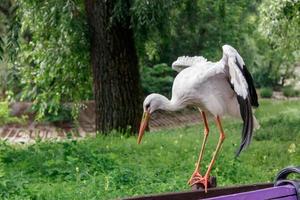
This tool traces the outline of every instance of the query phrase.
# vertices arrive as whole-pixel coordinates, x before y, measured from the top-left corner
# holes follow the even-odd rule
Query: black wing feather
[[[240,106],[240,112],[244,123],[243,124],[242,136],[241,141],[240,147],[238,149],[236,153],[236,156],[240,156],[239,155],[243,149],[244,149],[250,144],[252,136],[253,130],[253,117],[251,105],[251,102],[249,98],[244,99],[243,97],[239,96],[237,96],[237,99]]]
[[[252,107],[250,106],[258,107],[259,105],[256,91],[254,86],[253,79],[250,73],[246,67],[245,64],[242,68],[236,58],[236,63],[245,78],[248,85],[248,95],[246,99],[245,99],[241,96],[237,95],[237,99],[240,107],[240,113],[242,117],[244,123],[243,124],[241,143],[239,148],[236,153],[236,156],[240,156],[239,155],[243,149],[244,149],[250,144],[252,136],[254,126],[253,122],[253,118]]]
[[[248,98],[245,99],[241,96],[237,95],[237,99],[239,104],[240,109],[240,113],[243,120],[243,125],[241,141],[240,147],[238,149],[236,153],[236,156],[239,156],[243,149],[244,150],[250,143],[252,138],[253,128],[254,126],[253,121],[253,117],[250,99]],[[234,91],[234,88],[233,83],[232,85],[228,79],[228,83],[232,86],[231,87]]]
[[[248,85],[248,97],[250,98],[251,104],[252,106],[257,107],[259,106],[258,99],[255,87],[254,86],[254,82],[252,77],[250,73],[246,67],[247,66],[243,65],[243,69],[240,65],[237,59],[236,58],[236,63],[245,78]]]

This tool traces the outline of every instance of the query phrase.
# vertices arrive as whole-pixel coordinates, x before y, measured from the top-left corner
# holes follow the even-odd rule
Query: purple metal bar
[[[193,191],[178,192],[159,194],[152,194],[144,196],[140,196],[122,199],[125,200],[195,200],[209,198],[215,197],[223,195],[228,195],[237,193],[241,193],[251,191],[263,189],[273,187],[273,183],[259,183],[261,184],[244,185],[240,186],[222,187],[208,189],[208,193],[205,193],[203,190]]]
[[[274,199],[272,200],[295,200],[296,199],[297,200],[297,197],[295,196],[288,196],[286,197],[282,197]]]
[[[223,196],[211,198],[207,198],[206,200],[251,200],[255,199],[256,200],[275,199],[293,200],[297,200],[296,191],[294,187],[290,185],[284,185],[286,186],[273,187],[259,190],[241,193],[239,193]]]

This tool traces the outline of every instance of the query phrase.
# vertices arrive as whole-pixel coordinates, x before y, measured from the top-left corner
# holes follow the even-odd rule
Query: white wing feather
[[[207,59],[201,56],[196,56],[192,57],[186,56],[180,56],[182,57],[178,57],[177,60],[172,63],[172,69],[178,72],[179,72],[188,67],[190,67],[196,64],[202,63],[206,63],[207,61]]]
[[[241,69],[239,69],[239,65],[242,69],[245,64],[242,58],[239,54],[234,48],[229,45],[225,45],[221,48],[223,48],[223,56],[222,61],[228,66],[229,70],[230,80],[231,84],[233,84],[235,92],[237,93],[237,95],[241,96],[245,99],[247,98],[248,94],[248,85],[246,80],[243,74],[242,73]]]

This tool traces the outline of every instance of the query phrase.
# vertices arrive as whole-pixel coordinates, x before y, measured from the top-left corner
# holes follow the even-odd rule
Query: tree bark
[[[117,130],[123,132],[127,131],[128,129],[132,132],[136,132],[138,128],[141,111],[141,91],[137,57],[133,35],[133,31],[130,27],[130,18],[129,11],[130,5],[129,0],[122,1],[127,9],[125,14],[122,16],[122,20],[114,19],[113,12],[117,0],[85,0],[85,5],[87,14],[87,18],[90,31],[90,40],[91,62],[93,73],[94,94],[96,107],[96,130],[102,133],[106,134],[113,130]]]

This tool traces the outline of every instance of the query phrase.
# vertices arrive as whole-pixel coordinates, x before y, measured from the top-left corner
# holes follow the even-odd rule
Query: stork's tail
[[[243,120],[243,125],[241,142],[240,146],[237,151],[236,154],[236,156],[240,156],[239,155],[250,143],[252,138],[253,130],[259,128],[259,125],[255,117],[253,116],[252,111],[251,102],[249,98],[243,99],[243,98],[239,96],[237,97],[240,107],[240,113]]]

